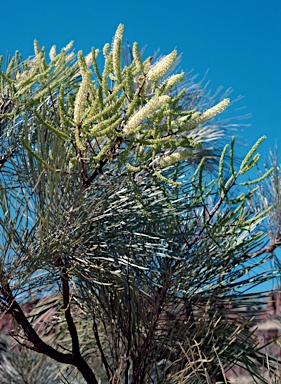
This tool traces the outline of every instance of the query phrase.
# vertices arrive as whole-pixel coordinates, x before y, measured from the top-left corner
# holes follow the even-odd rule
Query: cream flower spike
[[[213,107],[204,112],[201,116],[202,119],[203,117],[205,121],[207,121],[211,119],[221,113],[228,107],[230,103],[230,99],[228,98],[226,98],[219,103]]]
[[[87,66],[93,65],[92,64],[93,62],[92,57],[92,53],[89,53],[86,57],[85,55],[85,59]]]
[[[201,115],[190,120],[186,122],[186,126],[185,127],[190,130],[191,129],[196,128],[197,126],[202,124],[210,120],[216,116],[221,113],[228,107],[230,103],[230,99],[226,98],[216,105],[202,113]]]
[[[78,92],[77,92],[75,101],[74,106],[74,121],[78,126],[81,122],[84,116],[85,110],[87,103],[87,98],[91,83],[91,73],[88,68],[87,65],[86,61],[82,53],[82,51],[78,52],[78,60],[80,72],[82,79]]]
[[[71,41],[65,46],[64,51],[66,52],[70,50],[73,46],[74,45],[74,41],[73,40]]]
[[[137,130],[142,121],[148,117],[150,115],[159,109],[162,105],[170,100],[170,97],[165,95],[166,96],[161,96],[155,95],[145,106],[138,111],[129,119],[127,123],[124,127],[124,132],[127,134],[133,133],[136,129]]]
[[[183,150],[172,154],[168,156],[164,156],[160,161],[159,164],[160,168],[165,168],[178,162],[182,160],[184,160],[190,156],[190,151],[186,150]]]
[[[35,56],[39,55],[39,54],[41,51],[39,43],[35,38],[34,43],[34,50]]]
[[[147,74],[147,79],[149,80],[156,81],[161,77],[166,74],[166,73],[172,65],[174,62],[177,56],[177,52],[175,49],[173,52],[163,58],[150,68],[149,72]]]
[[[112,49],[113,59],[113,66],[115,74],[119,82],[121,82],[121,48],[122,40],[124,32],[124,25],[120,23],[116,31],[113,41]]]
[[[143,71],[143,63],[142,61],[140,52],[139,47],[137,42],[134,42],[132,51],[134,60],[135,60],[136,67],[138,71]]]
[[[168,78],[166,82],[163,83],[165,92],[167,92],[171,90],[174,86],[174,85],[183,80],[184,74],[185,73],[180,73],[182,74],[178,74],[172,75],[172,76]]]
[[[57,46],[53,45],[50,50],[49,55],[51,61],[53,61],[56,57],[56,47]]]

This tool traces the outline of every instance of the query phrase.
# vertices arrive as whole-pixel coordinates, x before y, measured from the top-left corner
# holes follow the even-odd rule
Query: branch
[[[103,168],[109,160],[109,157],[104,157],[106,158],[101,159],[95,169],[91,176],[88,179],[84,180],[83,184],[85,188],[88,188],[92,182],[98,175],[103,173]],[[123,139],[122,137],[117,137],[114,142],[113,145],[113,146],[108,152],[108,153],[110,156],[114,155],[119,148],[122,143]]]
[[[60,363],[72,365],[76,366],[81,373],[88,384],[99,384],[93,372],[81,355],[78,356],[78,357],[73,354],[65,354],[58,351],[54,348],[45,343],[39,336],[32,326],[23,312],[20,306],[14,297],[7,278],[2,270],[0,273],[0,279],[1,285],[0,289],[9,307],[6,313],[10,313],[21,327],[22,328],[27,339],[29,341],[33,344],[33,347],[25,345],[28,348],[42,354],[46,355]]]
[[[146,336],[145,341],[141,347],[140,355],[140,361],[138,365],[142,367],[141,374],[141,378],[140,382],[143,382],[145,375],[145,371],[144,367],[146,366],[147,361],[149,357],[149,348],[158,325],[159,318],[164,308],[164,304],[169,287],[171,278],[171,274],[169,273],[163,278],[165,279],[163,285],[159,288],[156,296],[154,300],[153,305],[154,313],[152,313],[152,317],[150,323],[151,326]]]
[[[1,290],[9,306],[7,313],[9,313],[15,318],[17,322],[22,328],[27,339],[33,344],[34,348],[29,348],[46,355],[54,359],[59,362],[67,364],[73,364],[72,354],[64,354],[56,350],[52,347],[46,344],[38,335],[29,322],[18,303],[14,298],[8,282],[2,271],[0,275],[1,283]]]
[[[93,321],[93,330],[95,338],[98,348],[100,352],[102,361],[105,367],[106,372],[109,383],[110,381],[111,376],[110,371],[112,374],[112,370],[108,363],[105,355],[103,351],[99,335],[98,328],[96,321],[95,313],[94,312],[94,308],[92,313]]]
[[[60,257],[57,261],[58,265],[62,265],[61,275],[63,298],[63,302],[64,304],[63,309],[67,323],[72,342],[72,353],[71,355],[75,364],[74,364],[79,370],[82,374],[88,383],[92,384],[99,384],[93,372],[85,360],[82,356],[80,352],[80,347],[77,329],[73,320],[70,308],[70,301],[69,278],[66,267],[62,261]]]
[[[72,355],[77,358],[77,357],[81,356],[80,351],[80,347],[77,330],[71,314],[70,307],[70,298],[69,281],[69,277],[67,273],[66,267],[64,266],[61,272],[62,291],[63,295],[63,306],[62,311],[64,312],[69,332],[71,337],[72,343]]]
[[[237,179],[240,174],[238,171],[237,173],[223,195],[221,195],[219,200],[213,208],[211,212],[210,211],[209,216],[208,218],[204,224],[195,236],[193,240],[189,243],[187,245],[187,249],[190,250],[193,245],[198,241],[200,240],[202,234],[206,228],[206,227],[210,225],[213,218],[220,208],[232,187],[234,186]]]
[[[275,252],[273,251],[281,246],[281,243],[279,242],[275,242],[277,243],[272,243],[266,246],[265,246],[258,250],[258,251],[246,254],[247,259],[250,259],[261,255],[265,253],[270,253]]]

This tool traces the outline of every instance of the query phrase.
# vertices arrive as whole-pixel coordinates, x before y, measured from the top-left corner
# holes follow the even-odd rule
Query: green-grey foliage
[[[280,271],[280,259],[275,251],[281,244],[281,230],[280,226],[281,220],[281,178],[280,165],[278,162],[278,156],[277,145],[274,151],[270,151],[269,161],[264,164],[266,172],[270,172],[270,177],[267,177],[259,186],[258,192],[249,202],[252,210],[265,210],[270,207],[274,207],[268,212],[267,219],[263,224],[263,230],[268,233],[269,242],[268,249],[272,254],[274,263]],[[262,173],[259,169],[258,180]]]
[[[153,64],[152,57],[143,60],[137,42],[132,47],[132,59],[125,65],[122,60],[123,25],[119,25],[112,44],[103,47],[104,67],[100,70],[99,49],[93,48],[90,55],[73,55],[71,44],[57,54],[54,46],[47,61],[44,50],[35,41],[35,56],[24,61],[18,53],[11,60],[6,70],[1,72],[0,163],[1,212],[0,217],[0,302],[2,310],[11,314],[19,324],[13,337],[26,347],[55,360],[53,372],[60,369],[65,378],[68,373],[57,362],[74,365],[88,383],[177,383],[218,382],[235,364],[242,365],[255,377],[265,382],[258,370],[265,360],[249,327],[251,323],[245,303],[256,304],[257,297],[242,292],[260,282],[271,278],[270,274],[249,276],[248,272],[269,258],[264,243],[266,234],[260,225],[272,207],[251,211],[248,204],[257,192],[256,187],[240,178],[255,166],[259,158],[257,151],[262,137],[238,165],[234,155],[234,137],[218,157],[224,129],[215,119],[230,103],[228,98],[204,107],[204,98],[197,89],[189,89],[183,73],[172,73],[178,56],[176,50]],[[32,298],[41,298],[28,314],[21,313],[20,306]],[[5,376],[4,370],[14,359],[7,357],[8,364],[2,366],[0,375]],[[270,170],[254,182],[259,183],[269,175]],[[16,368],[7,369],[16,376]]]
[[[66,371],[62,365],[51,360],[50,358],[32,351],[26,348],[19,347],[16,342],[11,342],[7,337],[1,341],[7,345],[7,351],[2,352],[1,358],[2,358],[0,366],[0,379],[2,384],[21,384],[25,383],[32,384],[52,384],[69,383],[82,384],[86,382],[70,367]]]

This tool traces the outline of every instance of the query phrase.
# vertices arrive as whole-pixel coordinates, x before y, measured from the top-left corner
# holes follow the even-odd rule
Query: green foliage
[[[43,355],[41,355],[26,348],[22,348],[15,344],[16,343],[10,344],[8,338],[2,340],[5,344],[6,342],[8,350],[6,352],[2,352],[2,360],[0,366],[0,379],[2,384],[20,384],[24,383],[33,384],[59,384],[63,383],[68,384],[70,383],[81,384],[85,383],[77,377],[77,374],[70,366],[65,373],[65,369],[58,363],[55,363],[49,358]]]
[[[233,138],[230,148],[226,145],[219,156],[223,126],[213,120],[230,104],[229,98],[208,106],[199,88],[190,91],[183,73],[173,74],[177,58],[176,50],[153,63],[150,57],[144,60],[137,44],[133,45],[131,60],[122,60],[123,25],[119,25],[111,46],[107,44],[103,47],[104,67],[100,68],[99,51],[94,48],[89,56],[72,54],[72,43],[58,54],[53,46],[48,63],[43,49],[35,41],[35,56],[24,62],[18,52],[1,74],[0,93],[2,102],[0,119],[1,149],[0,177],[1,231],[0,300],[3,310],[11,313],[20,325],[13,337],[24,346],[52,358],[57,362],[74,365],[87,382],[162,383],[216,382],[236,364],[246,366],[253,376],[262,380],[259,369],[265,358],[259,350],[253,333],[249,330],[250,318],[245,312],[245,302],[255,304],[258,297],[242,293],[261,281],[271,278],[270,274],[249,276],[248,272],[269,258],[263,244],[266,234],[260,227],[271,207],[254,211],[248,207],[258,190],[250,185],[262,182],[270,170],[251,183],[240,178],[255,166],[259,158],[257,151],[263,137],[253,147],[240,165],[236,167]],[[28,315],[20,312],[20,305],[31,298],[41,298]]]
[[[56,165],[58,172],[74,172],[83,167],[83,184],[88,187],[92,177],[90,172],[102,163],[101,170],[114,160],[118,165],[118,173],[124,169],[152,172],[156,169],[155,175],[161,177],[161,169],[192,156],[195,149],[202,148],[202,141],[208,135],[198,132],[196,138],[192,136],[191,131],[223,111],[229,104],[228,98],[201,113],[195,110],[186,110],[182,102],[187,90],[177,85],[182,82],[184,73],[175,74],[165,79],[167,73],[177,58],[176,50],[151,66],[150,59],[142,62],[141,55],[136,44],[133,50],[133,59],[130,65],[121,66],[121,44],[124,26],[120,25],[113,40],[112,50],[106,45],[104,49],[105,59],[104,71],[100,70],[97,62],[98,50],[93,49],[91,54],[86,57],[79,51],[77,62],[69,51],[71,44],[56,55],[53,47],[50,53],[51,61],[47,64],[44,51],[40,49],[38,43],[35,44],[35,57],[24,62],[18,54],[12,59],[5,75],[2,71],[2,80],[0,91],[4,96],[7,108],[1,116],[2,124],[13,128],[13,136],[20,135],[22,144],[46,167],[51,161],[49,152],[44,154],[40,148],[34,149],[34,136],[38,135],[37,130],[44,131],[59,141],[61,148],[68,160]],[[9,127],[5,135],[12,135]],[[34,131],[30,132],[30,126],[34,126]],[[13,125],[16,118],[17,124]]]

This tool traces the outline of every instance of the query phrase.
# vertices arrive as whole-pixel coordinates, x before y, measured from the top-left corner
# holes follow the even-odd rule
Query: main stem
[[[75,338],[75,331],[77,336],[77,331],[72,318],[67,320],[71,323],[71,319],[76,330],[71,332],[72,344],[73,348],[72,353],[65,354],[46,344],[39,336],[32,326],[23,312],[20,306],[13,296],[8,280],[3,271],[1,271],[0,274],[1,288],[1,292],[5,298],[9,308],[7,312],[11,314],[22,328],[27,339],[33,346],[27,345],[25,344],[26,347],[37,352],[45,355],[61,363],[75,366],[80,372],[88,384],[99,384],[94,373],[81,355],[80,350],[76,350],[78,338],[78,335],[76,340]],[[69,311],[69,304],[67,309]]]

